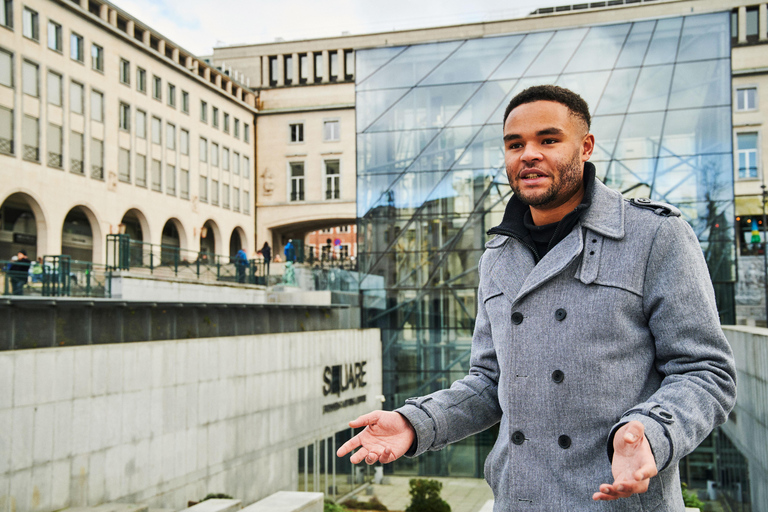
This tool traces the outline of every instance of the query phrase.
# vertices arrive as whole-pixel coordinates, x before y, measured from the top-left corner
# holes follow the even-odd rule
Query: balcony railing
[[[48,166],[59,168],[63,167],[63,159],[61,154],[53,152],[48,152],[48,158],[47,162]]]
[[[81,160],[72,159],[70,165],[70,172],[82,175],[84,173],[83,168],[83,161]]]
[[[14,155],[14,142],[12,139],[0,138],[0,153],[10,155]]]
[[[23,159],[30,161],[39,162],[39,147],[27,145],[23,145]]]
[[[23,264],[21,269],[16,262],[6,261],[0,261],[0,289],[3,295],[30,296],[45,296],[102,297],[109,298],[111,294],[111,273],[105,266],[83,261],[73,260],[68,255],[48,255],[43,257],[43,263],[32,262],[27,266]]]
[[[101,180],[104,178],[103,167],[101,166],[96,165],[92,165],[91,174],[92,178]]]

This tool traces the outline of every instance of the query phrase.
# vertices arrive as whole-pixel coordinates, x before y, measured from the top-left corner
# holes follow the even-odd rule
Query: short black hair
[[[527,88],[518,94],[511,100],[506,109],[504,115],[503,123],[505,123],[508,116],[513,109],[523,104],[539,101],[551,101],[559,103],[567,107],[572,115],[577,117],[585,122],[589,131],[591,124],[591,118],[588,106],[585,100],[580,96],[574,92],[568,89],[554,85],[540,85]]]
[[[27,251],[24,249],[22,249],[18,251],[20,253],[25,256],[27,256]]]

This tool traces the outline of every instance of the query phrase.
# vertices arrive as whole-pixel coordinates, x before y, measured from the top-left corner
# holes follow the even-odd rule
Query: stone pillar
[[[184,67],[188,69],[192,69],[194,68],[193,61],[192,57],[188,56],[186,56],[184,60]]]
[[[128,20],[126,26],[126,31],[129,36],[129,37],[133,38],[135,34],[134,29],[135,29],[135,25],[134,21],[130,20]]]
[[[764,41],[768,40],[768,4],[763,3],[759,5],[759,25],[758,29],[759,37],[759,41]]]
[[[82,9],[88,12],[89,8],[88,0],[79,0],[79,4]]]
[[[308,62],[308,79],[307,83],[311,84],[315,82],[315,67],[314,52],[307,52]]]
[[[160,39],[158,43],[158,50],[157,50],[160,54],[164,56],[165,54],[166,43],[165,40],[161,39]]]
[[[323,70],[322,77],[322,83],[329,83],[330,72],[329,65],[330,64],[329,57],[329,50],[323,50],[322,53]]]
[[[179,52],[178,48],[174,48],[172,51],[172,59],[175,63],[179,63]]]
[[[219,88],[222,88],[222,78],[221,74],[217,73],[216,73],[214,77],[214,81],[215,85]]]
[[[277,86],[284,86],[284,57],[281,55],[277,55]]]
[[[345,71],[344,50],[340,48],[337,52],[338,66],[338,70],[337,81],[340,82],[344,81],[345,75]]]
[[[109,23],[113,26],[117,27],[117,11],[110,9],[109,12]]]
[[[746,12],[746,6],[742,6],[738,8],[737,22],[738,28],[738,43],[742,44],[747,42],[747,38],[746,33],[747,29]]]
[[[151,43],[151,35],[149,31],[150,30],[144,30],[143,34],[142,39],[143,44],[149,47]]]
[[[292,63],[293,81],[293,85],[298,85],[300,82],[300,74],[299,57],[298,53],[292,53]]]
[[[233,92],[233,84],[231,81],[227,81],[226,86],[226,91],[227,93],[232,94]]]
[[[262,64],[261,83],[262,87],[269,87],[269,60],[270,62],[269,56],[262,56],[261,59]]]
[[[209,67],[205,67],[203,72],[204,74],[203,76],[206,81],[210,82],[211,70]]]

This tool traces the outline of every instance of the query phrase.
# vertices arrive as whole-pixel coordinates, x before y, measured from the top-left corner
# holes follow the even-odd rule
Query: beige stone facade
[[[106,257],[106,235],[127,231],[133,238],[157,244],[164,243],[197,252],[203,243],[212,253],[229,254],[231,241],[252,249],[254,242],[255,95],[241,84],[209,66],[109,3],[97,1],[30,0],[13,2],[0,26],[0,260],[23,248],[32,256],[70,254],[73,258],[101,263]]]

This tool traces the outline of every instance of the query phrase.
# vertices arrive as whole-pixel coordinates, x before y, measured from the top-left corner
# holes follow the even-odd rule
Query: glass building
[[[730,18],[727,12],[549,31],[358,51],[356,81],[359,256],[364,302],[364,326],[382,328],[385,406],[393,409],[409,398],[444,388],[467,373],[477,297],[477,264],[487,239],[486,231],[499,223],[510,194],[503,163],[502,120],[505,107],[515,94],[535,84],[558,84],[580,93],[590,105],[597,146],[591,160],[596,165],[598,178],[628,197],[649,197],[676,205],[695,230],[710,268],[723,323],[734,323],[733,286],[735,279],[735,253],[731,107]],[[493,442],[493,430],[418,459],[398,461],[397,471],[435,475],[482,476],[483,462]]]

